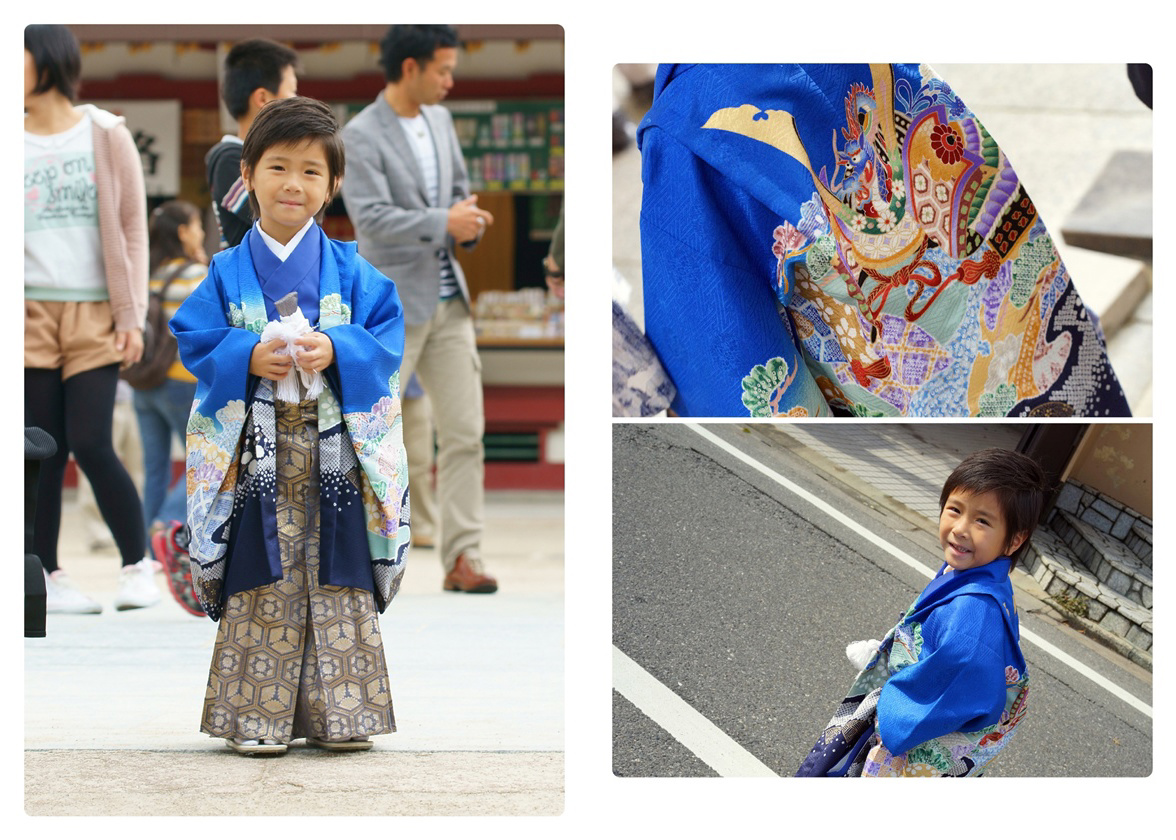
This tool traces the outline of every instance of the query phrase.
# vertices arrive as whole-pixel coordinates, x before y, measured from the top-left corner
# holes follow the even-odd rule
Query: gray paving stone
[[[1130,621],[1135,624],[1141,625],[1152,619],[1152,613],[1148,610],[1137,605],[1128,603],[1123,606],[1120,610],[1121,614]]]
[[[1100,497],[1093,503],[1092,508],[1103,515],[1109,520],[1115,521],[1122,512],[1122,505],[1104,497]]]
[[[1106,582],[1110,588],[1119,593],[1125,595],[1129,593],[1131,582],[1131,578],[1117,569],[1112,569],[1111,574],[1107,577]]]
[[[1082,498],[1082,491],[1079,486],[1070,482],[1066,482],[1060,491],[1056,502],[1057,507],[1069,513],[1077,515]]]
[[[1112,521],[1092,507],[1088,507],[1080,516],[1081,521],[1085,522],[1102,531],[1109,531],[1112,524]]]
[[[1126,637],[1127,641],[1134,646],[1146,651],[1151,649],[1152,641],[1152,635],[1141,628],[1137,626],[1134,626],[1127,632]]]
[[[1131,622],[1118,613],[1112,610],[1108,612],[1099,622],[1099,626],[1108,631],[1118,636],[1125,637],[1131,626]]]
[[[1117,539],[1123,540],[1128,536],[1135,521],[1135,517],[1126,511],[1122,511],[1119,515],[1111,529],[1111,535]]]

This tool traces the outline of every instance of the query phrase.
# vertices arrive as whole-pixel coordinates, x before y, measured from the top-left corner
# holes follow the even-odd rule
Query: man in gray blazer
[[[392,25],[381,43],[381,58],[387,85],[376,99],[346,125],[343,131],[347,161],[341,194],[355,228],[360,253],[395,283],[406,313],[406,342],[400,381],[404,386],[415,371],[432,404],[437,432],[437,497],[440,515],[445,590],[487,593],[497,591],[497,581],[485,572],[480,554],[484,503],[483,402],[481,376],[468,288],[461,268],[454,255],[454,242],[473,248],[494,218],[477,206],[477,196],[469,194],[467,172],[449,112],[440,103],[452,86],[459,42],[453,27],[432,25]],[[422,479],[421,465],[409,463],[410,485]]]

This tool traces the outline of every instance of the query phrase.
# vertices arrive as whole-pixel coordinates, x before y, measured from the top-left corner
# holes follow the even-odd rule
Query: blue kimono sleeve
[[[772,252],[773,232],[781,217],[726,179],[722,173],[655,124],[642,131],[643,198],[641,215],[642,277],[646,333],[679,392],[671,407],[682,416],[773,416],[800,407],[812,415],[827,413],[825,403],[803,360],[787,318],[782,318],[772,285],[777,261]],[[756,143],[745,138],[734,138],[734,142]]]
[[[404,326],[403,309],[394,283],[360,257],[356,257],[357,269],[351,290],[352,322],[326,328],[322,331],[331,339],[336,358],[334,366],[339,371],[338,390],[343,411],[370,411],[373,402],[388,393],[390,377],[399,370],[404,350]]]
[[[898,755],[925,741],[957,731],[968,732],[979,730],[998,722],[1006,701],[1005,667],[1009,663],[1005,651],[1006,628],[997,603],[987,596],[966,595],[954,598],[932,611],[921,627],[922,645],[917,661],[894,674],[883,688],[877,706],[877,729],[882,742],[892,754]]]
[[[207,276],[182,304],[168,324],[177,340],[179,356],[186,369],[192,373],[205,388],[214,387],[228,398],[244,398],[247,388],[251,355],[260,339],[259,335],[249,330],[231,326],[227,315],[229,308],[225,301],[217,262],[214,258]]]

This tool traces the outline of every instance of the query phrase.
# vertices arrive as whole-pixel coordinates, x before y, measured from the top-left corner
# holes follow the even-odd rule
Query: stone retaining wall
[[[1038,529],[1026,550],[1023,565],[1049,595],[1069,599],[1072,603],[1087,602],[1085,620],[1101,631],[1124,640],[1137,651],[1149,653],[1152,645],[1152,523],[1150,519],[1080,483],[1071,481],[1065,485],[1046,525]]]

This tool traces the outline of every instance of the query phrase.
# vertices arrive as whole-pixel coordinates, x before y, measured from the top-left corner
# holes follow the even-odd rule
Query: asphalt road
[[[791,492],[715,446],[685,424],[613,425],[613,630],[615,646],[775,773],[792,776],[844,694],[855,673],[842,654],[848,641],[882,637],[929,579]],[[1151,719],[1033,644],[1021,643],[1033,677],[1030,712],[1016,739],[991,768],[989,776],[1145,776],[1151,772]],[[746,431],[742,424],[722,424],[709,429],[935,571],[939,563],[936,537],[864,493],[826,479],[792,452]],[[619,692],[613,691],[613,769],[616,776],[705,776],[717,773]],[[1038,601],[1018,595],[1022,625],[1150,705],[1150,676],[1089,642],[1057,621]]]

